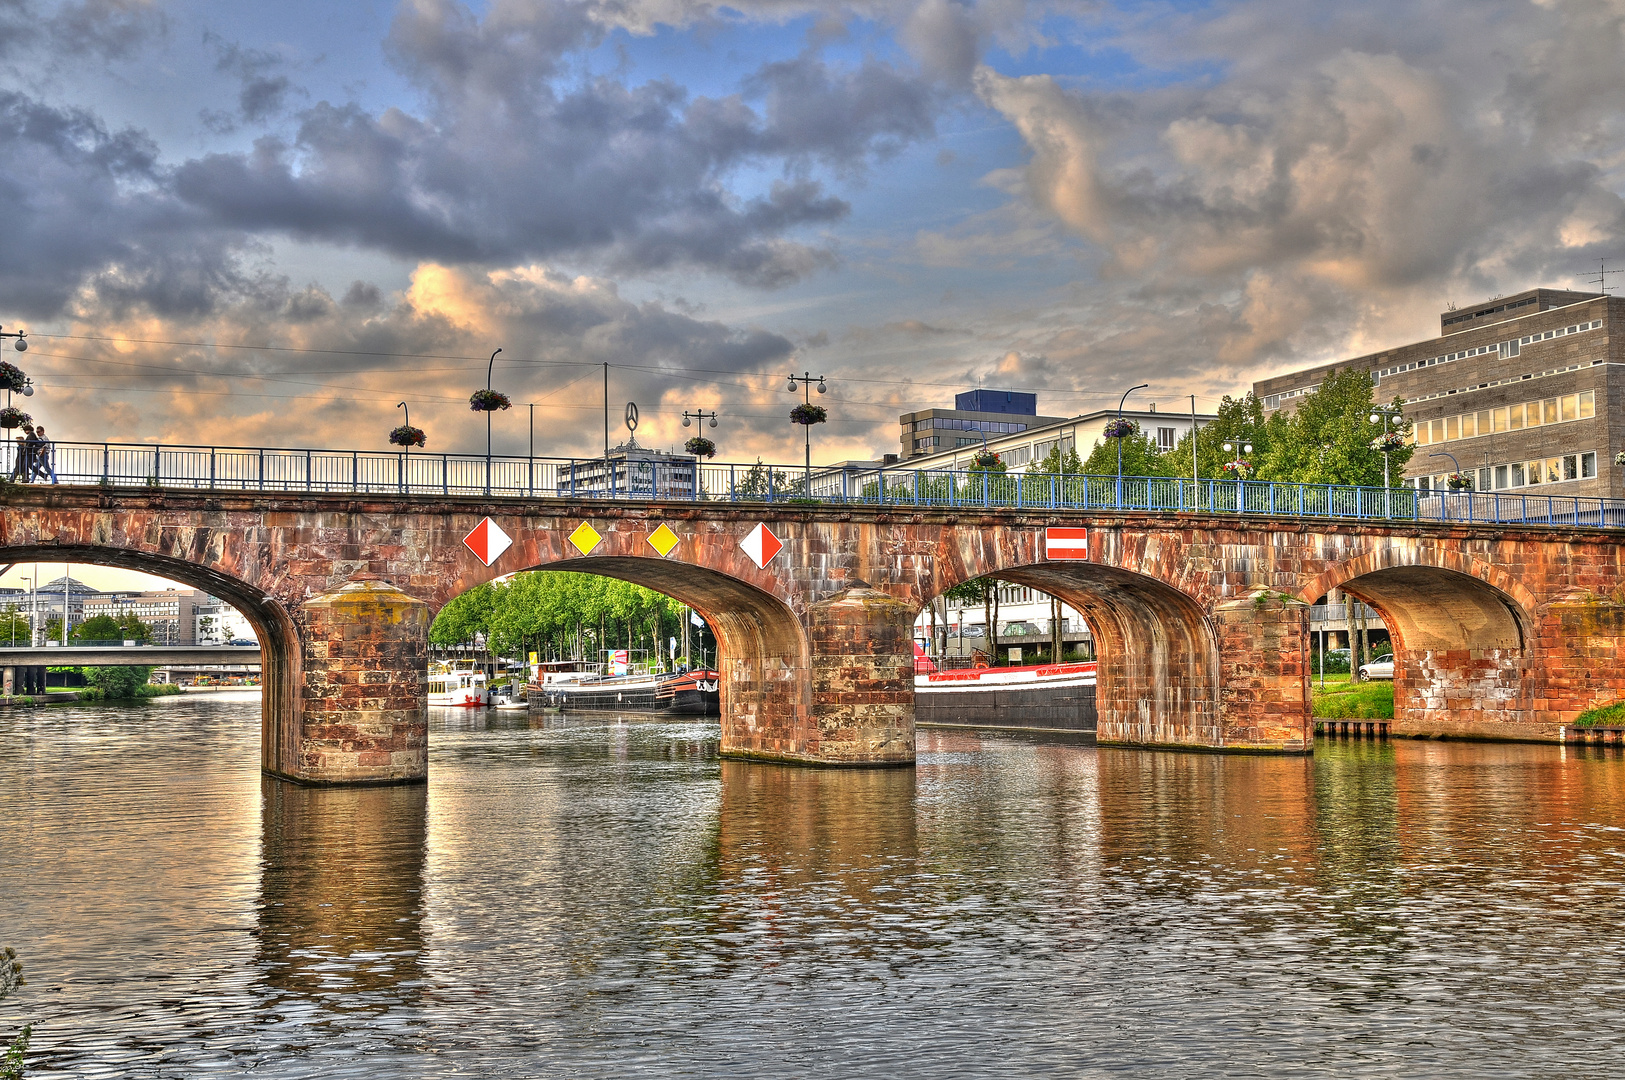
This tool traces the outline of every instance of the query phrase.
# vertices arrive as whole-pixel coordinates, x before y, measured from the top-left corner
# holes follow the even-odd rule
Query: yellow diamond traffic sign
[[[646,540],[663,557],[667,556],[680,541],[678,535],[665,524],[661,524]]]
[[[583,522],[569,536],[569,541],[582,555],[588,555],[602,540],[602,536],[587,523]]]

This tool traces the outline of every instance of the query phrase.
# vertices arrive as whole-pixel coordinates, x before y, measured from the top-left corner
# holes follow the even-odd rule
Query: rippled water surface
[[[1231,1075],[1618,1076],[1625,984],[1625,760],[1618,751],[1428,743],[1323,743],[1312,760],[1149,753],[923,732],[918,770],[844,772],[718,762],[714,723],[439,714],[431,722],[431,780],[427,787],[307,790],[259,776],[257,701],[190,697],[126,709],[54,708],[0,715],[0,938],[23,954],[31,985],[0,1004],[0,1039],[33,1022],[30,1077],[822,1075],[835,1076]]]

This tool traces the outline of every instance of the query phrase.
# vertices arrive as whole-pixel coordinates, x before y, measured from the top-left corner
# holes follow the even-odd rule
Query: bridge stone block
[[[359,574],[332,592],[314,597],[302,605],[303,670],[302,725],[297,748],[297,770],[286,778],[313,784],[405,783],[427,779],[427,630],[430,622],[429,607],[373,574]]]
[[[1219,730],[1211,748],[1233,751],[1312,753],[1313,737],[1310,703],[1308,640],[1309,605],[1291,596],[1261,588],[1243,597],[1216,604],[1213,614],[1219,645]]]
[[[915,761],[913,623],[915,606],[868,587],[853,587],[809,607],[808,623],[811,664],[812,715],[817,731],[812,756],[818,763],[857,765],[910,765]]]

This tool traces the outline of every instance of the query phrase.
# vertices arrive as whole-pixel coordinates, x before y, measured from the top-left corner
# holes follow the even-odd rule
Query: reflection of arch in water
[[[997,578],[1052,594],[1082,614],[1096,641],[1098,736],[1102,742],[1207,744],[1223,745],[1218,714],[1219,656],[1215,630],[1196,599],[1153,577],[1096,562],[1041,562],[989,571]]]
[[[254,628],[260,644],[262,680],[262,767],[288,776],[298,773],[297,750],[300,740],[298,703],[302,688],[299,631],[283,606],[258,586],[196,560],[136,549],[53,544],[49,545],[17,545],[0,548],[0,562],[74,563],[134,570],[191,585],[225,601],[240,612]],[[203,553],[190,552],[191,557],[206,558]]]
[[[1389,545],[1332,568],[1298,594],[1311,602],[1338,588],[1375,608],[1388,628],[1395,655],[1394,690],[1396,723],[1459,723],[1487,713],[1492,720],[1510,719],[1506,714],[1529,709],[1532,704],[1530,643],[1534,634],[1536,600],[1520,583],[1499,569],[1460,553],[1427,546]]]
[[[812,720],[809,681],[802,676],[809,668],[809,644],[801,624],[787,604],[755,586],[715,570],[686,562],[625,555],[577,558],[527,567],[531,572],[562,571],[600,575],[650,588],[694,608],[711,627],[718,641],[722,722],[722,753],[798,755],[816,751],[820,733]]]

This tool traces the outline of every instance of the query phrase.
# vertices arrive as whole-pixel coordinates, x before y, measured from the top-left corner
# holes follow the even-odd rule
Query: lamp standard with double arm
[[[1401,408],[1395,406],[1376,405],[1368,418],[1372,424],[1381,424],[1383,433],[1379,437],[1384,464],[1384,517],[1391,517],[1391,486],[1389,452],[1389,436],[1395,433],[1396,422],[1400,419]]]
[[[804,392],[804,404],[810,409],[810,397],[811,387],[816,383],[817,392],[823,394],[827,392],[824,376],[811,376],[809,372],[804,372],[803,376],[796,376],[792,374],[788,376],[788,391],[793,393],[799,383]],[[804,427],[805,481],[804,497],[811,498],[810,472],[810,431],[812,424],[809,422],[802,425]]]

